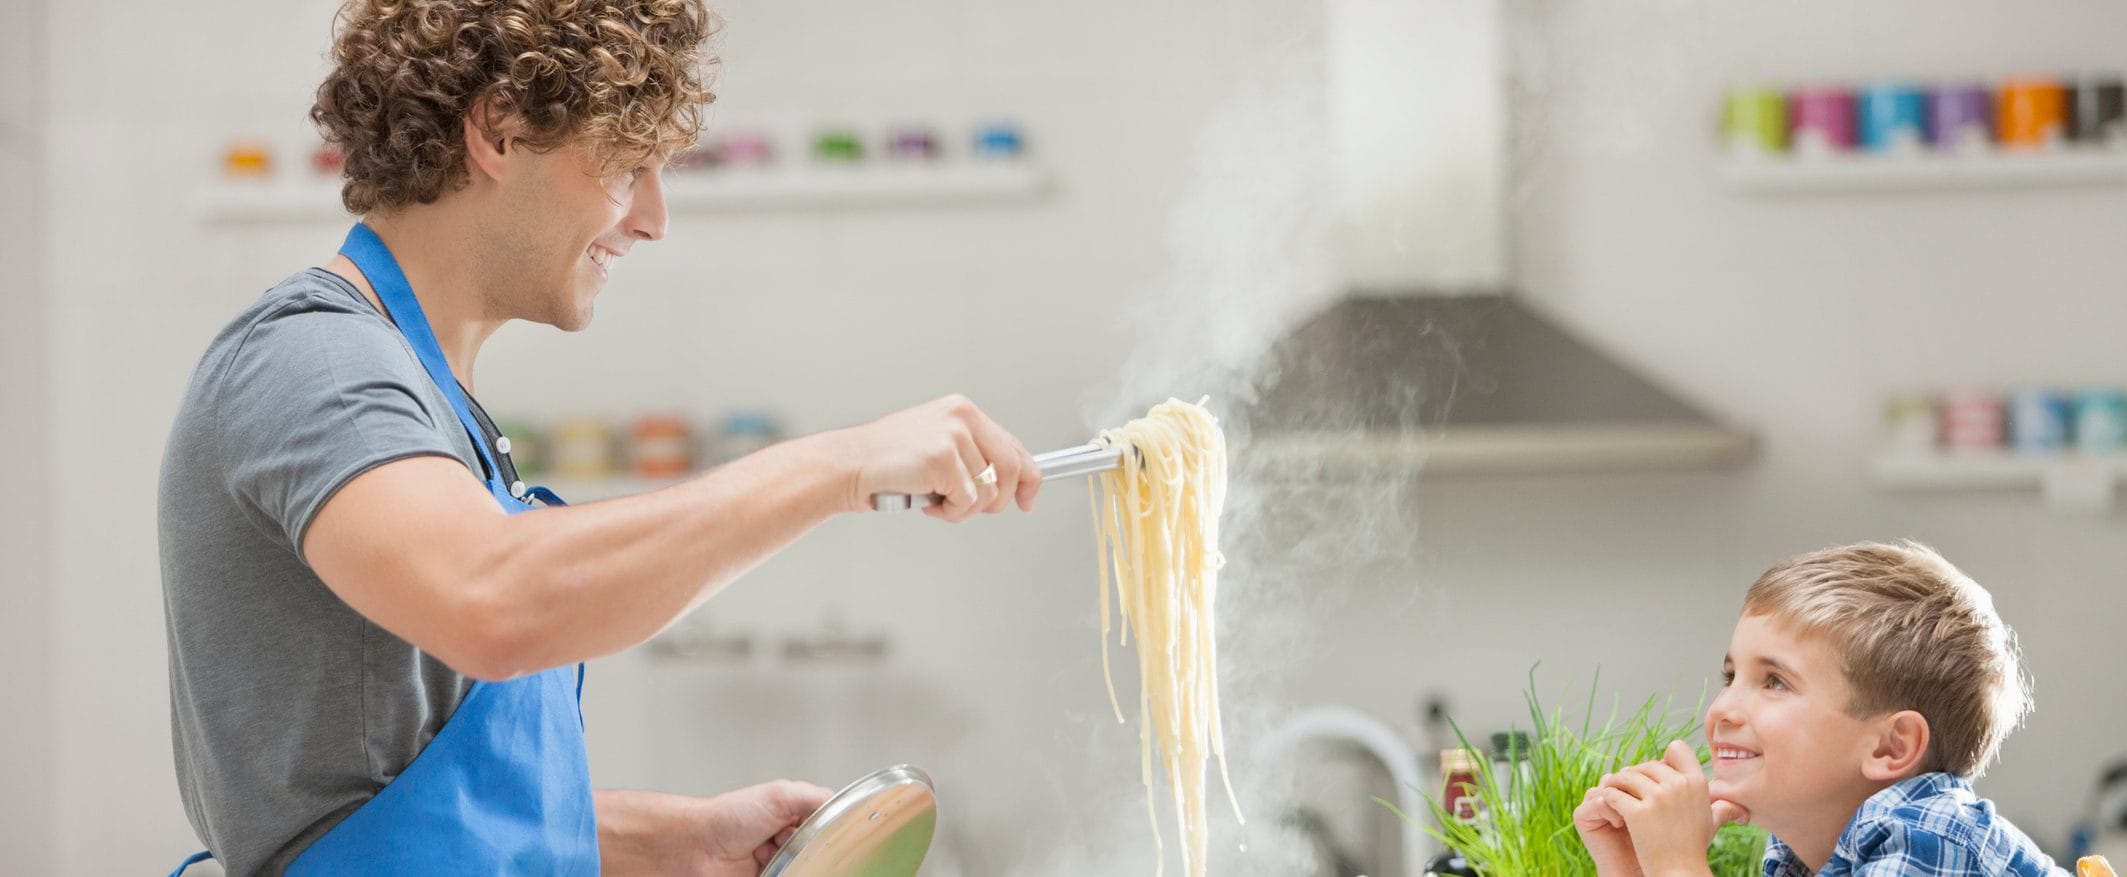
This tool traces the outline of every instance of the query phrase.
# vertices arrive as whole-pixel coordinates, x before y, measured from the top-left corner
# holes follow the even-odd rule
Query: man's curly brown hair
[[[704,75],[715,62],[702,48],[718,24],[701,0],[347,0],[338,16],[332,54],[334,68],[318,89],[310,118],[345,157],[342,201],[351,213],[362,214],[433,202],[467,180],[462,123],[480,102],[492,115],[474,120],[486,132],[501,115],[519,120],[522,146],[543,152],[580,139],[595,155],[605,176],[621,173],[647,160],[667,158],[693,144],[701,128],[701,108],[714,99]]]

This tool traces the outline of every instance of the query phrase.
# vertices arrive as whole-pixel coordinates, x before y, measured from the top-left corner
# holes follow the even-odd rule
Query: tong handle
[[[1104,447],[1095,442],[1041,454],[1034,457],[1043,479],[1085,475],[1114,470],[1120,466],[1122,452],[1120,448]],[[881,493],[872,495],[872,508],[878,511],[894,512],[927,507],[943,502],[943,496],[935,493],[919,496],[894,493]]]

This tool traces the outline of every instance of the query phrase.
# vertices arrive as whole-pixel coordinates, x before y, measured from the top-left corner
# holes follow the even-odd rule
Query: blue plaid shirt
[[[1874,794],[1862,804],[1838,840],[1831,859],[1815,877],[1965,877],[1999,877],[2050,877],[2065,874],[2031,839],[1995,812],[1992,802],[1978,797],[1966,779],[1937,771],[1909,778]],[[1763,877],[1811,877],[1811,872],[1785,843],[1770,838],[1763,863]]]

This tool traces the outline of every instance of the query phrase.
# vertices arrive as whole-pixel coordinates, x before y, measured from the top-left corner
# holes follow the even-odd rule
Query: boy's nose
[[[1721,694],[1717,695],[1710,705],[1705,719],[1705,723],[1709,731],[1718,726],[1740,724],[1740,715],[1733,699],[1725,689]]]

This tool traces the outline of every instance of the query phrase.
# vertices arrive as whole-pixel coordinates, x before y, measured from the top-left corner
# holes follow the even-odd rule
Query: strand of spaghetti
[[[1110,589],[1112,562],[1106,550],[1107,538],[1106,522],[1110,519],[1102,514],[1102,492],[1097,481],[1089,492],[1096,523],[1096,560],[1100,570],[1099,596],[1100,608],[1100,635],[1102,670],[1112,710],[1119,724],[1126,721],[1121,711],[1114,685],[1108,640],[1110,629]]]

